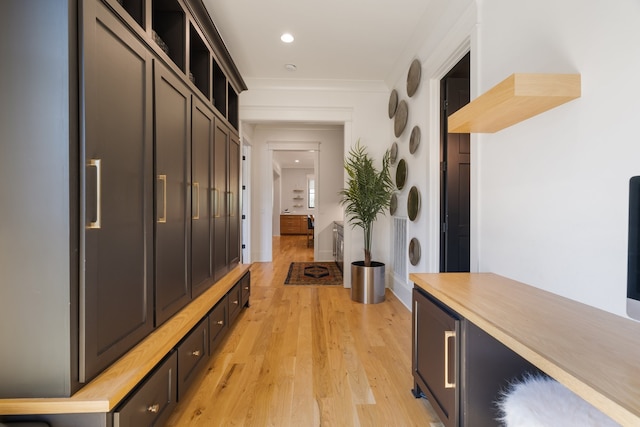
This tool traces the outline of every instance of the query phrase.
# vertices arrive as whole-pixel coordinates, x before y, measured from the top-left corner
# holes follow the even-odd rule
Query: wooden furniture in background
[[[448,117],[448,133],[493,133],[577,98],[581,97],[581,76],[577,74],[513,74],[494,87]]]
[[[283,214],[285,215],[280,215],[280,235],[308,235],[308,230],[307,215]]]

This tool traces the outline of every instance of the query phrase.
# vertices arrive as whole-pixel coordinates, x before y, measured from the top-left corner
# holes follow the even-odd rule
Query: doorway
[[[470,272],[470,203],[471,151],[469,134],[460,134],[448,133],[448,116],[470,102],[470,53],[467,53],[443,78],[440,82],[441,127],[440,144],[440,192],[441,196],[440,203],[441,232],[440,237],[440,272]]]

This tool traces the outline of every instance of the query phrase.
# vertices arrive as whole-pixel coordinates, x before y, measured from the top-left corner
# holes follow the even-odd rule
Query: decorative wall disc
[[[414,126],[411,133],[409,149],[411,154],[414,154],[420,144],[421,134],[420,128],[418,126]]]
[[[397,142],[393,142],[390,151],[390,163],[394,165],[397,159],[398,150],[398,146]]]
[[[396,171],[396,185],[399,190],[403,189],[405,185],[407,176],[407,164],[405,160],[401,159],[398,164]]]
[[[389,118],[393,118],[396,112],[398,104],[398,94],[396,90],[395,89],[391,92],[388,104],[388,110]]]
[[[408,106],[405,100],[401,100],[396,111],[395,117],[394,128],[395,136],[398,137],[402,134],[406,126],[408,118]]]
[[[407,93],[409,97],[412,97],[416,92],[419,86],[421,77],[421,69],[422,67],[420,61],[416,58],[411,64],[408,72],[407,79]]]
[[[420,195],[419,190],[414,185],[409,192],[407,204],[407,208],[408,216],[411,221],[414,221],[417,217],[419,213],[421,205]]]
[[[397,209],[397,196],[398,195],[394,194],[391,196],[390,207],[390,214],[393,215],[394,215]]]
[[[421,256],[421,247],[419,242],[417,238],[412,238],[410,242],[408,251],[410,263],[415,266],[419,263]]]

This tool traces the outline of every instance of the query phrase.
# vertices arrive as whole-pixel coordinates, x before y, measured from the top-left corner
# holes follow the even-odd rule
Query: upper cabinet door
[[[191,95],[186,85],[158,61],[156,61],[154,86],[155,90],[155,184],[156,188],[155,221],[156,238],[155,243],[155,303],[156,325],[161,324],[185,305],[191,298],[189,271],[190,226],[191,222],[191,175],[190,171],[191,115]]]
[[[194,96],[192,110],[192,167],[191,171],[192,181],[191,248],[191,270],[192,298],[198,295],[213,284],[213,187],[213,153],[214,131],[214,113]]]
[[[83,37],[81,47],[84,60],[80,74],[85,112],[81,126],[84,157],[80,170],[81,196],[80,227],[81,244],[80,305],[80,383],[90,379],[134,345],[153,328],[152,305],[152,180],[152,60],[144,46],[99,2],[86,2]]]
[[[227,193],[228,183],[228,172],[227,165],[229,138],[229,130],[220,119],[215,121],[214,166],[214,246],[214,274],[215,280],[218,280],[228,272],[228,248],[227,244],[228,238],[228,197]]]

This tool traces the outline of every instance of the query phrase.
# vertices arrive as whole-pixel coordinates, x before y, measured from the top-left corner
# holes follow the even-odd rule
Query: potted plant
[[[351,263],[351,296],[354,301],[366,303],[375,303],[384,301],[385,283],[385,267],[384,263],[372,261],[372,250],[373,224],[379,214],[384,213],[389,208],[392,194],[396,190],[389,171],[390,161],[390,151],[386,151],[382,159],[382,166],[380,170],[376,169],[372,159],[359,141],[352,147],[344,163],[344,167],[348,176],[346,188],[338,193],[342,196],[341,203],[345,208],[345,213],[352,228],[362,227],[364,236],[364,261],[356,261]]]

